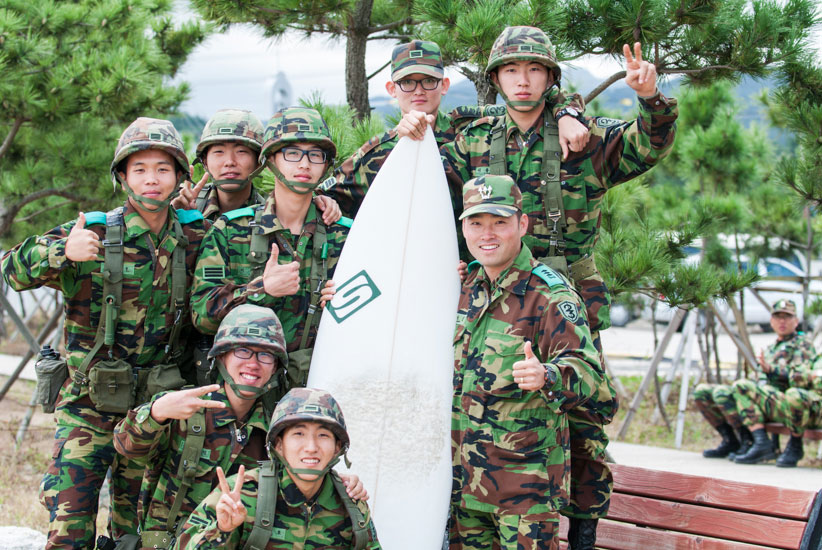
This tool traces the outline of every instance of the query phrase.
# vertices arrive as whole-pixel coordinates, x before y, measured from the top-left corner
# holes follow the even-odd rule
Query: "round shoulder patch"
[[[562,302],[557,306],[562,316],[568,321],[573,324],[576,324],[580,317],[579,306],[573,302],[567,300]]]

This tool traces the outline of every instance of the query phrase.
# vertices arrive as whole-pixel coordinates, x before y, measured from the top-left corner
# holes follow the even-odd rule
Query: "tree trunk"
[[[365,57],[373,0],[359,0],[353,10],[350,21],[346,45],[346,67],[345,76],[347,101],[350,107],[356,111],[357,120],[361,120],[370,115],[370,106],[368,94],[368,82],[365,64]]]

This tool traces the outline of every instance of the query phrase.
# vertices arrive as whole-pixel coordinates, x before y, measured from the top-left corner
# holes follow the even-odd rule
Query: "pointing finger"
[[[623,53],[626,60],[626,64],[631,65],[634,61],[634,59],[631,53],[631,52],[630,48],[628,44],[624,44],[623,47]]]
[[[210,385],[204,386],[196,388],[193,388],[189,390],[183,390],[188,392],[192,395],[197,397],[216,391],[220,390],[220,385],[216,384],[212,384]]]
[[[635,42],[634,45],[634,54],[635,60],[639,63],[641,63],[643,59],[642,54],[641,47],[641,43],[639,42]]]
[[[209,176],[208,172],[206,172],[197,184],[193,186],[193,192],[195,196],[199,195],[200,192],[203,188],[208,180]]]
[[[239,468],[235,485],[234,490],[232,494],[236,496],[235,500],[239,500],[240,493],[244,482],[245,470],[245,466],[241,465]]]
[[[198,399],[193,404],[197,406],[203,408],[211,408],[220,409],[225,408],[225,403],[220,401],[215,401]]]

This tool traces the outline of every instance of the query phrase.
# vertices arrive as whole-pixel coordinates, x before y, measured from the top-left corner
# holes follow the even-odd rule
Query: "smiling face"
[[[317,474],[301,473],[297,476],[292,476],[293,481],[308,498],[313,495],[322,483],[322,472],[340,451],[341,445],[332,431],[324,424],[312,421],[300,421],[285,429],[275,442],[275,449],[293,470],[305,469],[316,470]]]
[[[268,364],[260,362],[257,352],[270,352],[270,350],[257,346],[242,346],[246,349],[255,352],[246,359],[239,357],[233,350],[223,354],[220,358],[224,365],[229,375],[236,384],[257,387],[262,387],[269,381],[277,366],[276,357],[273,364]],[[241,391],[239,392],[246,397],[253,397],[254,393]],[[224,385],[225,391],[233,393],[232,389],[227,382]]]
[[[162,201],[169,197],[177,186],[178,176],[174,159],[171,155],[163,151],[155,149],[148,149],[133,153],[126,160],[125,172],[120,172],[121,176],[132,191],[136,196]],[[133,201],[129,199],[133,206],[142,212],[146,211],[137,201]]]
[[[225,142],[212,145],[206,151],[205,164],[214,180],[246,180],[257,167],[257,153],[245,144],[237,142]]]
[[[386,83],[386,90],[393,98],[397,99],[402,114],[406,114],[413,110],[420,111],[436,116],[442,99],[446,94],[450,85],[450,81],[448,78],[436,79],[428,75],[420,73],[414,73],[406,76],[403,76],[401,80],[417,81],[412,84],[416,86],[414,90],[410,92],[406,92],[401,89],[398,82],[390,81]],[[437,86],[431,90],[424,89],[421,81],[425,79],[440,80]]]
[[[500,273],[513,263],[521,248],[521,238],[526,234],[528,225],[527,215],[523,214],[519,218],[515,215],[505,217],[488,213],[480,213],[468,217],[462,220],[462,227],[467,246],[472,255],[484,268],[489,278],[494,281]]]
[[[491,75],[492,81],[499,86],[503,93],[512,101],[539,101],[544,93],[553,82],[553,77],[546,66],[534,61],[520,60],[499,66]]]

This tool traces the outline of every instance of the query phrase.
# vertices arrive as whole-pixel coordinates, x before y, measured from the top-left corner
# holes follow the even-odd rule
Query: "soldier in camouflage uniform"
[[[178,529],[196,507],[217,485],[216,466],[220,466],[231,475],[242,465],[249,469],[266,459],[265,444],[270,411],[265,410],[263,397],[271,397],[266,402],[275,403],[285,392],[284,369],[288,366],[283,327],[270,309],[245,303],[234,309],[223,319],[209,354],[219,376],[220,384],[157,394],[147,403],[131,410],[115,429],[114,443],[118,452],[145,465],[139,512],[142,549],[169,549]],[[186,468],[180,466],[187,456],[186,445],[193,426],[201,426],[202,440],[196,463]],[[191,468],[191,479],[185,482],[185,474]],[[350,491],[359,488],[355,479]],[[168,518],[172,509],[177,509],[174,517]]]
[[[168,205],[189,169],[180,135],[169,121],[140,117],[125,130],[116,149],[110,173],[129,195],[124,207],[108,212],[80,213],[78,220],[65,223],[40,236],[29,237],[2,258],[2,273],[7,283],[17,291],[46,286],[62,291],[64,299],[68,376],[63,385],[55,412],[56,430],[52,459],[41,485],[41,500],[50,513],[49,539],[46,548],[93,548],[98,496],[109,466],[112,470],[112,506],[111,531],[114,537],[136,532],[136,506],[142,467],[117,455],[112,440],[114,427],[130,407],[158,391],[184,385],[178,366],[182,347],[188,336],[188,294],[198,249],[204,233],[204,222],[199,212],[174,210]],[[116,296],[118,289],[122,296],[104,301],[104,297]]]
[[[598,354],[594,347],[581,298],[564,277],[536,260],[523,240],[530,220],[522,211],[523,198],[512,177],[487,175],[471,180],[464,185],[462,227],[468,249],[478,261],[472,263],[462,288],[454,340],[455,356],[454,395],[452,409],[452,443],[454,470],[452,548],[558,549],[559,511],[568,504],[571,472],[567,413],[593,395],[601,382]]]
[[[273,414],[266,443],[273,461],[247,473],[241,468],[237,475],[227,480],[219,469],[220,488],[209,495],[188,519],[177,545],[178,549],[244,548],[252,537],[254,548],[273,550],[328,548],[380,549],[367,505],[361,500],[355,503],[340,488],[339,476],[331,469],[347,451],[349,440],[342,411],[334,398],[324,390],[297,388],[290,391],[279,403]],[[266,530],[261,529],[263,521],[257,521],[259,515],[265,517],[271,514],[273,520]],[[276,484],[264,484],[264,476],[275,479]],[[266,500],[275,502],[267,507]]]
[[[264,203],[264,199],[254,188],[252,181],[264,168],[264,164],[258,160],[263,141],[264,127],[257,117],[250,111],[237,109],[222,109],[207,121],[196,149],[195,163],[201,163],[205,169],[205,174],[201,182],[192,188],[184,185],[178,200],[181,205],[199,210],[207,220],[214,222],[223,213],[243,207]]]
[[[583,298],[596,348],[601,353],[599,332],[610,327],[610,295],[594,263],[593,251],[600,224],[600,203],[608,189],[646,172],[669,153],[673,145],[677,112],[676,101],[663,96],[656,87],[656,67],[642,60],[639,43],[635,44],[634,56],[626,44],[626,83],[638,93],[639,117],[631,122],[602,117],[583,117],[569,108],[561,109],[551,117],[545,117],[546,98],[559,83],[561,74],[549,39],[542,30],[532,27],[508,27],[499,35],[492,49],[485,74],[507,102],[505,115],[478,119],[463,129],[452,142],[441,147],[446,172],[452,190],[473,177],[488,174],[507,174],[515,179],[523,195],[523,208],[530,221],[525,241],[536,258],[568,276]],[[606,516],[613,478],[603,459],[608,440],[602,424],[610,422],[618,407],[616,395],[603,371],[598,400],[591,400],[570,414],[572,454],[572,493],[570,505],[563,513],[571,518],[569,540],[573,550],[593,548],[597,518]],[[588,125],[592,137],[581,151],[566,153],[556,139],[557,127],[553,118],[569,113]],[[399,135],[421,136],[424,125],[420,117],[405,116],[398,127]]]
[[[445,76],[440,48],[435,42],[415,40],[410,42],[397,45],[392,52],[391,69],[391,79],[386,84],[387,93],[397,100],[402,115],[415,111],[431,116],[434,134],[439,146],[452,142],[461,128],[480,117],[504,113],[504,106],[496,105],[459,107],[447,114],[439,110],[440,104],[450,85],[449,79]],[[382,135],[374,136],[338,168],[334,177],[322,183],[323,193],[336,200],[345,216],[355,217],[368,189],[372,185],[377,173],[398,141],[397,129],[392,129]],[[579,151],[587,138],[588,129],[571,116],[563,116],[560,120],[560,139],[563,147]],[[573,94],[567,97],[558,89],[552,89],[547,102],[557,112],[569,106],[580,112],[584,109],[584,102],[579,94]],[[459,203],[461,186],[452,191],[455,205]]]
[[[749,429],[743,425],[738,413],[734,394],[731,385],[702,383],[697,385],[694,391],[694,405],[708,422],[722,437],[721,441],[717,447],[703,451],[703,457],[708,458],[735,458],[736,453],[745,454],[753,443],[753,437]]]
[[[746,379],[736,380],[733,385],[733,393],[738,413],[742,423],[753,433],[753,445],[745,454],[737,453],[734,462],[742,464],[754,464],[776,458],[775,450],[765,430],[765,422],[788,415],[785,393],[792,381],[793,375],[807,370],[816,353],[812,343],[796,331],[799,322],[796,316],[796,307],[793,301],[784,299],[774,303],[771,319],[771,325],[777,335],[777,342],[765,350],[760,352],[758,359],[760,368],[757,382]]]
[[[277,183],[264,205],[232,211],[220,217],[204,240],[197,264],[192,300],[193,322],[201,332],[212,335],[224,316],[237,305],[248,303],[269,307],[276,312],[284,327],[290,364],[288,375],[293,386],[304,386],[320,315],[319,303],[322,287],[332,276],[351,222],[345,218],[328,227],[318,215],[310,194],[330,167],[337,151],[321,114],[312,109],[291,107],[276,113],[268,124],[260,157],[276,175]]]
[[[773,416],[774,421],[783,423],[791,432],[788,444],[777,460],[776,465],[782,467],[795,467],[804,455],[802,438],[805,430],[822,428],[822,356],[817,356],[812,363],[805,368],[795,369],[791,377],[792,386],[785,391],[784,399],[775,410]]]

